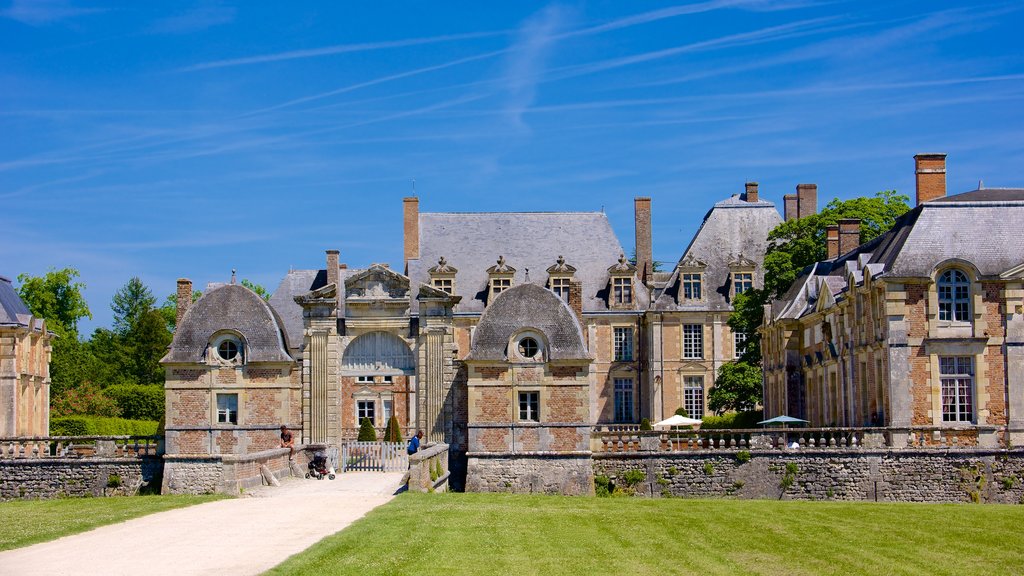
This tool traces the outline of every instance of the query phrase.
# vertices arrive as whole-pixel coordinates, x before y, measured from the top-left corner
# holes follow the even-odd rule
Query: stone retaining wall
[[[134,459],[116,458],[98,458],[80,459],[74,458],[8,459],[0,460],[0,500],[117,495],[130,495],[138,493],[140,489],[151,487],[154,491],[160,487],[160,476],[163,463],[159,457],[143,457]]]
[[[590,454],[584,456],[578,455],[531,455],[497,456],[470,455],[467,464],[466,490],[472,492],[542,493],[572,495],[585,495],[594,493]]]
[[[962,450],[954,451],[866,451],[854,453],[847,451],[805,453],[770,451],[751,451],[749,461],[743,462],[737,452],[709,454],[623,453],[594,455],[594,474],[608,476],[617,487],[623,487],[627,470],[643,470],[646,479],[635,487],[637,494],[658,497],[722,497],[821,500],[864,500],[918,502],[969,502],[1024,503],[1024,451]]]
[[[165,455],[164,476],[162,493],[200,494],[213,493],[237,494],[242,490],[264,484],[266,480],[263,474],[264,465],[278,479],[294,475],[304,475],[313,447],[296,447],[293,459],[289,461],[289,448],[279,448],[246,455]]]

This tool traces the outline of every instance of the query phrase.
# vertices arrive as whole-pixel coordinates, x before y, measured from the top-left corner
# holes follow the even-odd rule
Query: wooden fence
[[[340,472],[353,471],[368,471],[403,472],[409,469],[409,461],[405,443],[367,442],[343,442],[341,446],[339,468]]]

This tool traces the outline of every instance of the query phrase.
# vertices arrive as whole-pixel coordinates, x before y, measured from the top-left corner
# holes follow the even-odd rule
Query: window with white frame
[[[753,287],[753,274],[749,272],[737,272],[733,274],[733,282],[734,296],[749,290]]]
[[[745,346],[748,339],[748,335],[746,332],[738,331],[733,331],[734,341],[734,354],[737,359],[742,355]]]
[[[376,402],[373,400],[356,400],[356,413],[357,423],[361,423],[364,418],[369,419],[372,425],[376,423],[375,415],[376,413]]]
[[[550,281],[551,290],[561,299],[566,302],[568,302],[571,282],[571,279],[566,277],[552,277]]]
[[[539,391],[526,391],[518,393],[519,407],[519,421],[528,421],[539,422]]]
[[[684,376],[683,399],[683,406],[690,418],[701,418],[704,413],[704,381],[703,376]]]
[[[613,303],[617,305],[624,305],[631,304],[633,300],[632,291],[632,279],[627,277],[623,277],[619,278],[613,278]]]
[[[217,410],[217,422],[224,424],[238,424],[238,394],[216,394]]]
[[[387,423],[390,419],[393,413],[393,401],[388,399],[382,400],[382,422]]]
[[[685,324],[683,327],[683,357],[686,359],[702,359],[704,350],[703,341],[703,325],[699,324]]]
[[[942,416],[944,422],[970,422],[974,419],[973,406],[974,385],[973,376],[973,362],[971,357],[966,356],[939,357],[942,403]]]
[[[945,321],[964,322],[970,322],[970,282],[966,274],[957,269],[950,269],[940,275],[937,282],[939,313],[939,320]]]
[[[435,278],[431,281],[433,282],[433,287],[440,290],[445,292],[450,295],[453,294],[453,279],[449,278]]]
[[[614,350],[614,357],[615,361],[633,361],[633,331],[632,327],[615,327],[613,332]]]
[[[356,383],[370,384],[374,383],[374,377],[367,375],[363,375],[361,376],[357,376]]]
[[[702,288],[701,273],[682,273],[682,279],[683,299],[698,300],[702,298]]]
[[[382,383],[387,384],[392,384],[393,382],[393,376],[389,375],[382,377]]]
[[[634,421],[634,380],[630,378],[614,378],[614,416],[615,422],[624,423]]]

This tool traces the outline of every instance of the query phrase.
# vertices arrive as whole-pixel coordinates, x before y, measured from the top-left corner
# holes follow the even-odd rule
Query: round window
[[[519,342],[519,347],[518,345],[519,353],[525,358],[533,358],[539,352],[539,346],[537,340],[531,337],[524,337]]]
[[[223,360],[230,361],[234,360],[238,356],[239,350],[238,344],[232,340],[225,340],[219,344],[217,350],[218,354]]]

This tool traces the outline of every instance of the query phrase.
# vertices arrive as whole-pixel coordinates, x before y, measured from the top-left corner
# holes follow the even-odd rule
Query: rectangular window
[[[955,357],[940,357],[940,375],[942,394],[942,413],[944,422],[971,422],[973,418],[973,363],[971,357],[963,356]]]
[[[393,382],[393,376],[388,375],[390,376],[383,376],[381,381],[385,384],[392,384]]]
[[[238,424],[238,394],[216,394],[217,410],[217,423]]]
[[[568,302],[571,279],[569,278],[552,278],[550,282],[552,291],[562,300]]]
[[[620,423],[633,422],[634,418],[633,397],[634,383],[633,379],[627,378],[616,378],[614,381],[614,417],[615,421]]]
[[[748,338],[748,334],[744,332],[737,331],[733,333],[734,339],[734,354],[735,358],[739,358],[742,354]]]
[[[448,278],[434,278],[433,281],[433,287],[445,292],[449,294],[449,295],[453,294],[453,283],[452,279]]]
[[[685,324],[683,327],[683,357],[686,359],[702,359],[704,350],[703,343],[703,325],[699,324]]]
[[[375,401],[371,400],[358,400],[356,403],[356,408],[357,424],[361,423],[364,418],[368,418],[370,422],[375,424],[376,421],[375,416],[376,411],[375,408]]]
[[[518,396],[519,402],[519,421],[528,421],[539,422],[539,392],[535,391],[529,392],[519,392]]]
[[[632,303],[632,278],[613,278],[613,295],[614,303],[619,305],[630,304]]]
[[[357,376],[357,383],[371,383],[371,385],[374,381],[374,377],[372,376]]]
[[[492,291],[492,295],[496,296],[497,295],[511,287],[511,278],[495,278],[491,280]]]
[[[385,426],[390,419],[393,413],[393,400],[382,400],[382,421]]]
[[[704,414],[704,380],[702,376],[684,376],[684,391],[683,406],[691,418],[701,418]]]
[[[684,299],[698,300],[702,298],[702,294],[701,273],[684,273],[682,276],[682,281],[683,295]]]
[[[733,274],[734,290],[734,295],[738,295],[752,288],[753,286],[753,274],[744,272],[742,273],[738,272]]]
[[[633,361],[633,331],[632,327],[614,327],[614,357],[615,361]]]

